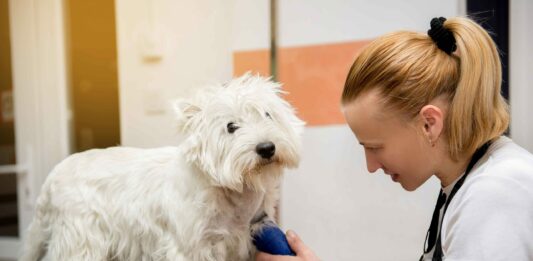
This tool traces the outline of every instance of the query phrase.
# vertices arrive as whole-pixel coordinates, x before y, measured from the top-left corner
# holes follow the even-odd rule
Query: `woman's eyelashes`
[[[376,151],[381,149],[381,147],[365,147],[366,150],[372,151]]]

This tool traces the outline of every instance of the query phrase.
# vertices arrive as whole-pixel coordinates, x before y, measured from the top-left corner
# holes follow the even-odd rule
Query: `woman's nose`
[[[372,153],[365,153],[366,158],[367,170],[371,173],[373,173],[382,167],[382,166],[375,156],[372,155]]]

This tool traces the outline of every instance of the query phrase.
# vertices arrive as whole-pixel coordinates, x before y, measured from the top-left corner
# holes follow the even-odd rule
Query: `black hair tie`
[[[428,30],[428,34],[437,45],[438,47],[449,55],[454,52],[457,48],[455,39],[452,32],[444,27],[443,25],[446,20],[443,16],[439,18],[433,18],[430,24],[432,29]]]

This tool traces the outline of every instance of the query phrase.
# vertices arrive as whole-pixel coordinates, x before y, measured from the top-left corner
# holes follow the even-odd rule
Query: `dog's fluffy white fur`
[[[154,149],[140,149],[120,147],[89,151],[72,155],[56,166],[44,184],[36,205],[35,217],[28,231],[22,261],[39,260],[45,253],[52,260],[237,260],[250,260],[254,251],[250,234],[250,226],[252,219],[265,213],[270,217],[274,215],[281,175],[284,168],[296,167],[299,161],[300,137],[304,122],[297,118],[291,106],[279,96],[283,93],[279,84],[258,76],[247,74],[226,84],[208,87],[198,92],[192,99],[176,102],[179,126],[186,138],[180,146]],[[259,151],[260,144],[275,144],[275,150],[270,146],[266,154]]]

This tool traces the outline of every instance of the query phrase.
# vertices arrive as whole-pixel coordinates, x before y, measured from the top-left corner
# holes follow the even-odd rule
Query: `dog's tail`
[[[19,261],[37,261],[42,259],[45,254],[45,243],[48,239],[48,236],[41,223],[40,219],[33,219],[35,220],[31,223],[27,232],[22,255]]]

